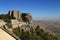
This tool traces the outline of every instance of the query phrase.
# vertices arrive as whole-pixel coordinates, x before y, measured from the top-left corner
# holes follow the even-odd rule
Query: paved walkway
[[[0,40],[17,40],[11,36],[0,28]]]

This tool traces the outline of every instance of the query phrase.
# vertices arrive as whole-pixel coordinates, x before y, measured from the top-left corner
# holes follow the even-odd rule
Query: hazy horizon
[[[24,13],[24,12],[28,13],[32,13],[31,14],[34,20],[60,20],[60,1],[58,0],[1,0],[0,3],[0,14],[4,13],[4,14],[8,13],[9,10],[18,10]]]

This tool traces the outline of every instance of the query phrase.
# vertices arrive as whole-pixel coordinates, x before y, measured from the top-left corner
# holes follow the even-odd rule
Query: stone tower
[[[17,19],[21,19],[21,12],[14,10],[10,11],[9,10],[9,15],[15,17]]]

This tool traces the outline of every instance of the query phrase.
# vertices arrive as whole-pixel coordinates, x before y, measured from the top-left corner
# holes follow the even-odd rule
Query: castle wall
[[[27,25],[26,22],[19,22],[18,20],[12,19],[11,22],[13,28],[17,28],[22,26],[23,25]]]
[[[18,20],[12,19],[11,22],[13,28],[17,28],[18,26]]]
[[[18,13],[20,12],[16,11],[13,11],[14,16],[13,14],[13,16],[17,19],[18,19]]]
[[[9,11],[9,15],[15,17],[17,19],[21,19],[21,12],[13,10],[14,11]]]

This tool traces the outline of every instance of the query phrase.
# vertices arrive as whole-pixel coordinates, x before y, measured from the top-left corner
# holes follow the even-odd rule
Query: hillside
[[[40,25],[38,22],[36,22],[37,24],[34,23],[34,22],[32,22],[32,16],[30,14],[23,13],[20,15],[20,12],[19,11],[9,11],[9,13],[7,14],[0,15],[0,19],[7,23],[5,25],[2,25],[5,30],[8,30],[11,31],[12,33],[19,37],[18,38],[20,38],[21,40],[58,40],[57,37],[55,37],[55,35],[53,35],[53,33],[51,35],[50,32],[49,33],[45,31],[42,27],[46,26],[45,22],[43,23],[41,22],[41,23],[43,26]],[[12,20],[13,18],[14,20]],[[38,26],[37,24],[39,24]],[[12,14],[10,15],[10,14]],[[23,20],[21,21],[21,20]],[[48,29],[48,28],[46,27]],[[45,25],[44,25],[45,24]],[[16,25],[17,25],[17,26]],[[16,26],[16,27],[15,27]],[[41,26],[41,27],[40,26]],[[50,28],[49,29],[50,29]]]
[[[58,40],[55,36],[46,32],[45,33],[43,29],[41,29],[38,25],[35,29],[31,28],[30,27],[30,31],[23,31],[25,30],[19,31],[19,29],[17,28],[13,29],[13,32],[22,40]]]
[[[34,21],[34,23],[39,25],[39,26],[43,28],[41,29],[43,29],[48,32],[49,32],[54,35],[59,39],[60,39],[60,22],[52,21]]]

